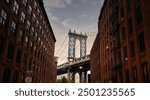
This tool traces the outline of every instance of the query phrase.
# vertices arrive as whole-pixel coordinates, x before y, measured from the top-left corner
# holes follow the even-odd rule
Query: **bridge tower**
[[[86,51],[87,47],[87,38],[88,38],[85,32],[85,34],[79,33],[81,34],[79,34],[74,31],[75,32],[71,32],[71,30],[69,30],[68,36],[69,34],[69,39],[68,54],[68,62],[72,61],[76,59],[75,54],[76,52],[77,54],[76,49],[76,43],[78,39],[80,43],[80,58],[83,57],[87,56],[86,55],[87,49]],[[72,81],[72,77],[73,78],[75,74],[71,73],[70,72],[71,68],[69,66],[68,71],[68,80],[71,81]],[[80,82],[84,82],[86,79],[85,80],[86,76],[86,72],[84,76],[80,71]]]
[[[72,33],[70,29],[68,34],[69,36],[69,40],[68,55],[68,61],[73,60],[77,57],[75,57],[76,50],[75,46],[76,48],[76,40],[79,40],[80,42],[80,57],[82,57],[86,56],[86,52],[87,50],[86,51],[87,47],[87,36],[85,32],[85,35],[81,33],[79,34],[78,35],[75,31],[73,32]]]

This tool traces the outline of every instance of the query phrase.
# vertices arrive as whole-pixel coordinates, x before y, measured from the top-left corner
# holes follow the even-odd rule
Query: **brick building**
[[[99,45],[100,49],[96,53],[91,51],[91,57],[93,56],[96,58],[95,56],[99,57],[99,59],[93,60],[91,60],[91,67],[93,67],[91,73],[93,70],[92,79],[94,83],[96,78],[100,77],[101,80],[98,82],[150,82],[150,44],[149,46],[150,40],[150,10],[149,5],[150,1],[148,0],[105,0],[99,17],[98,27],[99,31],[97,37],[98,38],[100,39],[96,39],[93,47],[92,48],[93,51],[96,47],[95,45]],[[100,64],[97,66],[93,65],[99,60]],[[95,74],[99,71],[100,75],[96,77],[95,78]],[[99,68],[99,70],[93,69],[95,68]]]
[[[45,10],[42,0],[0,0],[0,82],[9,83],[9,82],[14,83],[32,82],[37,83],[41,82],[43,83],[52,82],[56,82],[56,67],[54,59],[54,49],[56,40],[54,35]]]
[[[92,55],[90,57],[91,73],[92,77],[91,75],[91,81],[96,83],[100,82],[100,78],[102,78],[97,76],[100,76],[100,52],[99,48],[100,50],[99,39],[99,35],[98,33],[94,43],[93,48],[91,50]]]

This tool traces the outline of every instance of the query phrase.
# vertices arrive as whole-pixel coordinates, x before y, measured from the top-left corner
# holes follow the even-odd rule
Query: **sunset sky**
[[[55,56],[59,56],[59,60],[58,64],[61,64],[67,61],[68,53],[68,46],[67,48],[68,42],[68,37],[66,40],[67,35],[68,36],[69,29],[73,30],[72,31],[76,30],[77,33],[85,33],[88,35],[87,50],[87,54],[89,54],[91,49],[91,47],[95,39],[96,35],[98,31],[98,26],[97,26],[99,14],[100,14],[100,10],[104,0],[44,0],[44,5],[48,16],[53,30],[55,36],[57,41],[55,47]],[[62,42],[66,39],[64,44],[62,48],[60,48],[62,44]],[[78,50],[76,55],[78,56],[79,54],[79,50]]]

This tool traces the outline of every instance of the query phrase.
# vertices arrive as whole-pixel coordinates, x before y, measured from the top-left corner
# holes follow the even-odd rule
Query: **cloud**
[[[89,3],[89,0],[81,0],[82,3]]]
[[[88,16],[84,14],[77,17],[81,18],[86,18]]]
[[[54,21],[59,23],[60,21],[60,19],[58,17],[54,16],[50,16],[51,21]]]
[[[95,16],[93,16],[89,17],[90,20],[94,20],[95,18]]]
[[[47,8],[46,10],[48,18],[49,18],[50,22],[55,22],[60,23],[60,18],[54,15],[51,10]]]
[[[102,5],[104,1],[105,0],[79,0],[82,2],[80,3],[86,4],[93,5],[93,6],[101,4],[99,5]]]
[[[63,26],[67,28],[77,28],[77,22],[69,18],[67,19],[65,19],[62,23]]]
[[[53,8],[65,8],[67,6],[65,5],[70,5],[72,2],[72,0],[44,0],[45,4],[45,6]]]
[[[77,16],[82,19],[93,20],[95,19],[95,16],[91,16],[91,17],[87,15],[84,14],[82,15]]]
[[[71,4],[72,2],[72,0],[64,0],[67,4]]]

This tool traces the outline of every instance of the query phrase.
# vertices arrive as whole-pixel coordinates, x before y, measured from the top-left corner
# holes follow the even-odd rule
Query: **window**
[[[135,65],[133,68],[133,78],[135,83],[139,82],[138,81],[137,69]]]
[[[126,80],[126,82],[129,83],[130,82],[129,71],[127,68],[125,72],[126,76],[125,74]]]
[[[39,30],[40,32],[42,28],[40,24]]]
[[[13,81],[14,83],[18,83],[19,76],[19,72],[17,71],[15,71],[13,77]]]
[[[148,69],[147,62],[143,62],[145,63],[142,63],[142,67],[143,75],[144,82],[149,82]]]
[[[34,1],[34,7],[36,10],[37,5],[36,1]]]
[[[24,23],[25,21],[25,13],[23,11],[21,14],[21,22]]]
[[[35,34],[35,38],[34,38],[36,41],[37,37],[37,31]]]
[[[132,58],[135,57],[135,50],[134,41],[133,39],[130,43],[131,55]]]
[[[31,43],[30,41],[30,47],[34,46],[33,45],[32,41]]]
[[[24,37],[23,32],[24,31],[20,30],[19,35],[19,40],[18,38],[19,42],[23,42],[23,35]]]
[[[42,20],[43,16],[42,18],[42,14],[40,17],[40,20]]]
[[[132,18],[129,18],[128,23],[128,33],[131,33],[133,29],[133,27],[132,24],[133,26],[132,22]]]
[[[3,79],[3,83],[8,83],[9,82],[10,74],[10,69],[9,68],[5,68],[4,70]]]
[[[126,46],[124,49],[124,59],[126,63],[128,61],[127,48]]]
[[[8,49],[7,58],[10,60],[14,59],[13,58],[13,52],[14,50],[12,45],[9,45]]]
[[[38,36],[38,42],[42,41],[41,40],[40,36],[39,38]]]
[[[32,8],[29,4],[29,13],[31,16],[32,12]]]
[[[0,37],[0,56],[2,54],[3,46],[3,38]]]
[[[124,8],[122,6],[121,11],[121,18],[123,18],[124,16]],[[123,19],[121,19],[121,20],[122,20]]]
[[[28,43],[28,37],[26,35],[25,42],[25,47],[27,47]]]
[[[37,15],[39,16],[40,12],[39,8],[37,11]]]
[[[26,36],[25,42],[28,42],[28,37]]]
[[[36,17],[34,12],[33,14],[33,22],[35,22]]]
[[[27,56],[25,55],[23,59],[23,67],[26,67],[27,61]]]
[[[139,25],[142,23],[142,18],[141,7],[139,5],[138,8],[136,10],[136,19],[135,17],[136,21],[136,24]]]
[[[122,28],[122,39],[125,40],[126,38],[125,28],[123,26]]]
[[[34,46],[34,52],[36,50],[36,46]]]
[[[19,63],[21,62],[21,51],[19,50],[17,51],[16,62]]]
[[[33,42],[31,40],[30,45],[30,50],[32,53],[33,47]]]
[[[144,34],[142,31],[139,35],[139,47],[140,53],[145,51],[145,47]]]
[[[36,23],[36,27],[40,26],[39,25],[39,21],[37,19]]]
[[[34,32],[34,28],[32,26],[31,31],[31,36],[33,36]]]
[[[41,40],[41,46],[43,46],[43,42]]]
[[[27,30],[31,29],[30,28],[30,22],[31,21],[27,20]]]
[[[7,3],[9,3],[9,0],[6,0]]]
[[[14,10],[15,14],[18,14],[19,9],[19,5],[16,0],[14,2],[13,12]]]
[[[22,73],[20,73],[20,75],[19,79],[22,84],[24,81],[24,77],[26,76]]]
[[[0,19],[0,24],[3,24],[1,25],[6,26],[7,15],[6,10],[5,12],[2,8]]]
[[[11,34],[14,35],[15,35],[16,31],[16,24],[13,20],[12,22],[11,29]]]
[[[27,4],[27,0],[23,0],[23,5],[26,6]]]
[[[130,11],[131,9],[131,0],[127,0],[127,10]]]

